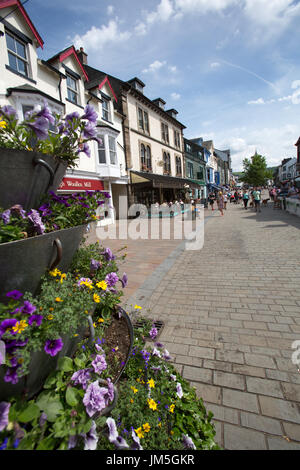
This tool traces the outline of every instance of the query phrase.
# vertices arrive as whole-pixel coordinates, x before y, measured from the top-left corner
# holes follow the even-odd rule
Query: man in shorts
[[[260,204],[261,200],[261,192],[256,188],[254,188],[254,190],[252,194],[255,206],[255,212],[257,212],[257,211],[261,212]]]

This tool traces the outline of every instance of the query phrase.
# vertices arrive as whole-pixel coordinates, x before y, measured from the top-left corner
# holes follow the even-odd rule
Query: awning
[[[223,189],[222,188],[212,183],[209,183],[207,184],[209,188],[219,190]]]
[[[134,184],[146,183],[150,183],[153,188],[172,188],[185,189],[187,184],[190,188],[198,188],[202,186],[200,184],[188,179],[157,174],[142,172],[135,171],[131,171],[131,183]]]

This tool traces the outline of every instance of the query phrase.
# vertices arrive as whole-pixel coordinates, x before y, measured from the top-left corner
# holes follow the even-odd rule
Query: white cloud
[[[222,65],[218,62],[214,62],[210,64],[210,67],[214,69],[218,68]]]
[[[135,26],[134,30],[137,35],[145,35],[147,32],[147,27],[145,23],[141,22],[140,22]]]
[[[220,11],[225,9],[228,7],[238,3],[239,0],[185,0],[175,0],[175,4],[178,9],[185,13],[190,13],[199,12],[204,14],[210,11]]]
[[[178,93],[175,92],[171,93],[171,98],[174,100],[179,100],[181,97],[182,96]]]
[[[153,73],[157,71],[163,67],[165,64],[166,66],[166,61],[160,62],[162,61],[156,60],[154,62],[149,65],[147,69],[142,70],[142,73]]]
[[[255,22],[264,26],[286,27],[292,19],[300,13],[300,4],[295,4],[294,0],[245,0],[245,6],[244,10],[246,15]]]
[[[259,98],[256,100],[248,101],[248,104],[252,104],[256,105],[257,104],[259,105],[266,104],[265,100],[263,98]]]
[[[168,66],[169,71],[173,73],[176,73],[177,71],[177,67],[175,66]]]
[[[112,43],[118,43],[123,42],[127,40],[131,37],[131,33],[127,31],[122,32],[119,30],[119,26],[117,20],[110,20],[108,25],[103,25],[99,28],[93,26],[82,36],[78,35],[77,34],[73,40],[73,43],[76,48],[83,47],[89,52],[101,49],[106,45]]]
[[[114,6],[110,5],[108,5],[107,8],[107,13],[108,15],[112,15],[114,12],[114,8],[115,10]]]
[[[164,22],[166,22],[170,20],[170,19],[174,14],[174,9],[172,1],[168,0],[161,0],[161,1],[157,7],[157,9],[152,12],[146,14],[146,21],[148,24],[152,24],[159,21]]]

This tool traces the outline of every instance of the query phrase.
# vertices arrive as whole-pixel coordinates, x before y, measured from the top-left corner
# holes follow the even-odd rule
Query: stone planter
[[[0,302],[4,302],[8,300],[6,293],[16,289],[24,293],[27,291],[35,294],[38,290],[41,280],[41,276],[45,275],[46,271],[57,267],[64,272],[68,270],[73,257],[81,242],[84,234],[87,228],[86,224],[53,232],[25,239],[0,244],[0,283],[1,287],[0,298]]]
[[[0,148],[0,163],[1,167],[0,180],[0,207],[7,209],[16,204],[20,204],[25,210],[38,207],[42,196],[46,194],[51,190],[55,192],[58,188],[67,169],[67,164],[60,163],[52,156],[30,151]]]

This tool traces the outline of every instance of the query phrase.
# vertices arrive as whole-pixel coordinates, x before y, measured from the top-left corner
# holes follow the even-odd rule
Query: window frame
[[[6,43],[8,58],[8,62],[10,69],[24,77],[30,78],[30,67],[28,50],[26,42],[21,40],[18,36],[11,32],[12,31],[5,30]],[[18,54],[17,49],[17,42],[24,48],[24,52],[25,58]],[[9,48],[8,37],[10,37],[14,41],[15,45],[15,51]],[[20,71],[18,66],[19,60],[24,64],[25,72]],[[10,55],[14,57],[16,61],[16,68],[12,64],[11,66]]]
[[[171,160],[170,153],[165,151],[163,151],[163,163],[164,161],[163,170],[164,174],[171,175]]]
[[[106,153],[105,138],[105,134],[101,134],[99,133],[98,132],[97,137],[102,140],[102,147],[98,141],[97,149],[98,157],[98,162],[96,162],[100,165],[106,165],[107,163]],[[101,154],[104,155],[104,160],[106,161],[102,162],[100,160],[100,151],[104,153]]]
[[[109,122],[112,122],[111,118],[111,114],[110,99],[107,99],[102,96],[101,98],[102,100],[102,119]],[[106,107],[104,105],[105,103]],[[107,112],[107,117],[106,115]]]
[[[169,144],[169,129],[168,125],[164,122],[161,121],[161,138],[163,142]]]
[[[110,135],[108,135],[108,145],[109,157],[110,165],[114,165],[114,166],[118,164],[117,153],[117,147],[116,142],[117,144],[117,139],[114,137]],[[112,149],[111,144],[113,141],[113,147]],[[113,159],[112,157],[113,155]]]
[[[73,76],[70,73],[66,72],[66,77],[67,83],[66,81],[67,90],[67,94],[68,100],[72,103],[76,105],[80,105],[79,94],[79,86],[78,79],[77,79]],[[74,89],[70,87],[68,83],[68,79],[72,80],[74,83],[76,88]],[[76,98],[76,101],[75,101],[70,97],[69,92],[72,93],[74,93]]]
[[[182,161],[180,156],[175,156],[176,172],[176,176],[182,176]]]
[[[149,119],[149,114],[146,110],[139,106],[137,106],[137,118],[138,130],[144,132],[142,133],[150,134]]]

